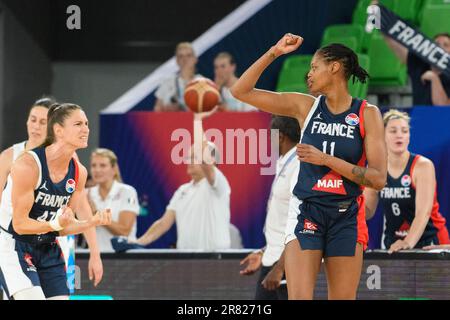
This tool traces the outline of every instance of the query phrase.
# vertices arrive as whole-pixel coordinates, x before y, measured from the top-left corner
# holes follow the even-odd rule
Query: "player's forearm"
[[[73,235],[83,233],[89,229],[90,228],[95,228],[95,224],[92,220],[82,221],[76,220],[76,221],[67,226],[62,230],[59,232],[60,236]]]
[[[90,252],[91,255],[95,255],[100,253],[100,252],[97,241],[96,232],[96,228],[90,228],[83,232],[83,234],[84,236],[88,245]]]
[[[278,261],[277,262],[275,267],[279,269],[279,270],[284,272],[285,260],[285,252],[284,249]]]
[[[14,219],[14,216],[12,220],[14,230],[17,234],[22,235],[28,235],[43,234],[55,231],[52,227],[51,227],[49,222],[43,222],[28,218],[24,219]]]
[[[279,56],[273,47],[269,50],[247,69],[230,89],[230,91],[235,98],[239,100],[243,101],[243,96],[253,90],[258,80],[266,68]]]
[[[385,186],[387,176],[385,172],[384,173],[374,168],[357,166],[346,161],[326,154],[325,165],[334,171],[340,174],[350,180],[360,185],[372,188],[379,191]]]
[[[422,236],[430,217],[430,214],[424,214],[426,213],[422,214],[416,215],[412,223],[407,235],[404,240],[406,242],[410,245],[411,248],[414,248],[419,241]]]

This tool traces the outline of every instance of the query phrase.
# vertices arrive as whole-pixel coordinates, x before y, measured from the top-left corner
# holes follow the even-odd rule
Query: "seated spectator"
[[[227,52],[222,52],[217,55],[214,61],[214,65],[215,81],[220,90],[221,95],[222,99],[220,107],[224,111],[258,111],[258,109],[250,105],[238,100],[232,96],[229,89],[238,79],[235,74],[236,70],[236,64],[232,55]]]
[[[450,105],[450,77],[439,70],[429,65],[406,48],[391,38],[384,36],[384,39],[394,52],[404,64],[407,64],[408,73],[410,77],[412,85],[413,101],[413,105],[425,105],[448,106]],[[435,35],[434,39],[438,45],[444,49],[448,53],[450,53],[450,36],[447,32]]]
[[[139,204],[136,190],[131,186],[121,182],[121,178],[116,156],[113,151],[101,148],[96,150],[92,153],[90,167],[91,175],[95,185],[87,189],[88,198],[93,211],[111,208],[112,212],[112,220],[111,225],[98,227],[97,230],[97,239],[99,248],[101,252],[113,252],[110,240],[113,236],[125,236],[135,240],[136,230],[136,218],[139,212]]]
[[[217,111],[217,106],[213,111],[194,114],[194,145],[191,151],[190,161],[187,165],[187,174],[191,177],[191,181],[180,186],[175,192],[162,217],[153,223],[141,237],[135,241],[126,240],[122,238],[115,238],[111,241],[115,250],[119,252],[146,246],[157,240],[171,228],[176,221],[177,229],[177,249],[189,249],[212,250],[229,249],[231,245],[230,234],[230,186],[225,176],[215,165],[219,159],[217,150],[213,143],[198,138],[203,136],[202,119]],[[202,150],[203,158],[197,156]]]
[[[385,139],[388,152],[388,165],[386,186],[379,192],[367,187],[364,192],[366,211],[366,219],[370,219],[375,213],[379,201],[383,205],[384,227],[381,246],[390,253],[413,248],[419,249],[435,245],[448,245],[450,241],[445,219],[439,211],[439,204],[437,200],[435,168],[432,161],[422,156],[411,153],[408,149],[410,141],[410,119],[407,113],[391,110],[384,114],[385,134]]]
[[[177,45],[175,53],[177,63],[179,67],[179,73],[169,77],[162,82],[156,92],[155,91],[156,102],[154,106],[154,111],[186,111],[187,109],[184,100],[184,90],[186,85],[192,80],[201,75],[195,74],[196,70],[197,58],[191,43],[187,42],[182,42]]]

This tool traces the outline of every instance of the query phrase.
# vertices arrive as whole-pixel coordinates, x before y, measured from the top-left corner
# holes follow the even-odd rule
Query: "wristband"
[[[59,222],[59,218],[62,214],[62,208],[58,209],[54,218],[49,223],[51,228],[55,231],[60,231],[64,229],[60,224]]]

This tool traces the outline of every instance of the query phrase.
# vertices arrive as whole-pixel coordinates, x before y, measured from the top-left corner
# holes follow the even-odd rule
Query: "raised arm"
[[[377,190],[381,190],[385,185],[387,177],[387,153],[384,138],[384,127],[380,112],[376,106],[371,105],[367,105],[364,111],[365,127],[366,134],[364,139],[364,143],[368,166],[359,166],[348,162],[339,158],[323,153],[313,146],[305,144],[301,144],[297,145],[297,153],[299,160],[318,165],[325,165],[348,179],[360,185],[368,187]]]
[[[210,112],[194,113],[194,154],[196,163],[200,164],[201,168],[204,173],[207,180],[210,185],[214,185],[215,179],[215,175],[214,166],[215,160],[212,156],[211,151],[211,147],[208,143],[203,131],[202,120],[208,117],[217,112],[218,107],[213,108]]]
[[[287,34],[280,39],[276,45],[271,48],[243,73],[236,83],[231,87],[230,91],[235,98],[251,105],[261,110],[274,114],[288,116],[304,120],[314,102],[314,97],[306,94],[296,93],[278,93],[259,89],[255,89],[255,85],[263,72],[277,57],[297,50],[303,42],[303,38],[291,34]]]
[[[398,57],[403,64],[407,64],[408,49],[396,41],[383,34],[383,37],[386,43],[397,57]]]

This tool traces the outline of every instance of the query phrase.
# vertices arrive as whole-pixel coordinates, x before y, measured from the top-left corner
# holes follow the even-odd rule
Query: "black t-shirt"
[[[432,105],[431,90],[431,82],[426,80],[423,84],[420,77],[427,71],[431,69],[429,64],[424,61],[411,52],[409,50],[407,58],[407,65],[408,73],[410,77],[412,85],[413,105]],[[446,91],[448,97],[450,97],[450,78],[442,72],[439,76],[445,91]]]

